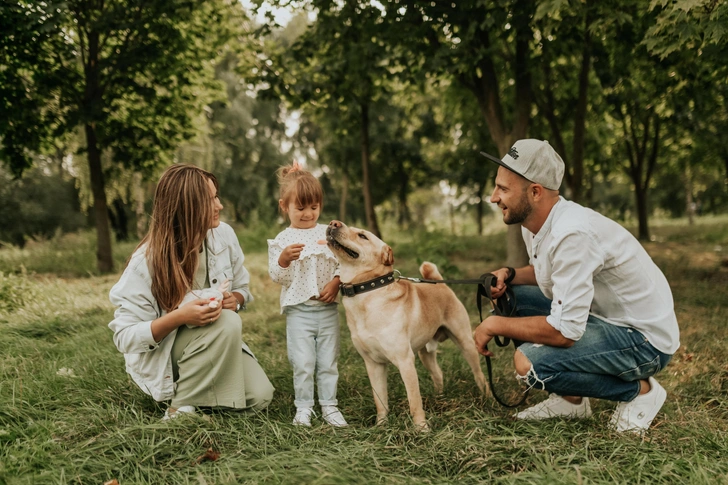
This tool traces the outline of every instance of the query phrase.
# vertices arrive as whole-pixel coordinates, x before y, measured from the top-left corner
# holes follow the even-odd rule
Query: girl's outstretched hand
[[[318,300],[325,303],[329,303],[334,302],[336,298],[338,293],[340,284],[340,280],[339,276],[335,276],[330,282],[326,284],[321,293]]]
[[[204,299],[199,299],[188,303],[178,308],[176,311],[181,313],[180,318],[186,324],[196,326],[205,326],[210,324],[219,318],[223,308],[221,304],[214,308],[209,307],[209,301]]]
[[[291,262],[299,259],[301,254],[302,250],[305,246],[304,244],[293,244],[288,246],[284,249],[279,257],[278,263],[280,267],[285,268],[289,266]]]

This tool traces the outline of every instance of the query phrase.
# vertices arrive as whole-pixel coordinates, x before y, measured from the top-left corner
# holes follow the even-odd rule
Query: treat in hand
[[[320,245],[326,245],[328,244],[326,240],[319,240],[316,242]]]

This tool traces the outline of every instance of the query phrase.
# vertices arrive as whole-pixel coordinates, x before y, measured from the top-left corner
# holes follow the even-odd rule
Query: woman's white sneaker
[[[337,427],[347,427],[348,425],[342,414],[339,409],[335,406],[322,406],[321,410],[323,419],[332,426]]]
[[[297,408],[296,414],[293,421],[293,425],[298,426],[303,426],[310,427],[312,418],[315,414],[312,408]]]
[[[618,432],[629,431],[640,434],[647,430],[666,400],[666,391],[653,377],[649,377],[648,381],[651,387],[650,391],[644,394],[638,396],[633,400],[629,402],[620,402],[617,406],[610,420],[610,426]]]
[[[540,420],[554,417],[573,418],[589,418],[592,414],[589,398],[583,397],[580,404],[573,404],[557,394],[551,393],[547,399],[514,415],[515,418],[525,420]]]
[[[195,406],[181,406],[176,409],[172,408],[168,408],[165,412],[164,416],[162,417],[162,421],[166,421],[171,419],[175,419],[180,416],[184,414],[195,414]]]

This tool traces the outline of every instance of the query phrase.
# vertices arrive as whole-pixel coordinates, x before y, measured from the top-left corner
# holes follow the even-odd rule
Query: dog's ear
[[[382,250],[382,263],[387,266],[392,266],[394,262],[393,252],[390,246],[387,245],[386,244]]]

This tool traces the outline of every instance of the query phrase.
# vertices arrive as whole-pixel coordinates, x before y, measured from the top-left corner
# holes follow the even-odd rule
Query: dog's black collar
[[[344,283],[340,284],[340,292],[343,297],[352,297],[356,295],[377,289],[388,285],[394,283],[396,279],[393,272],[360,283],[352,284],[351,283],[345,284]]]

